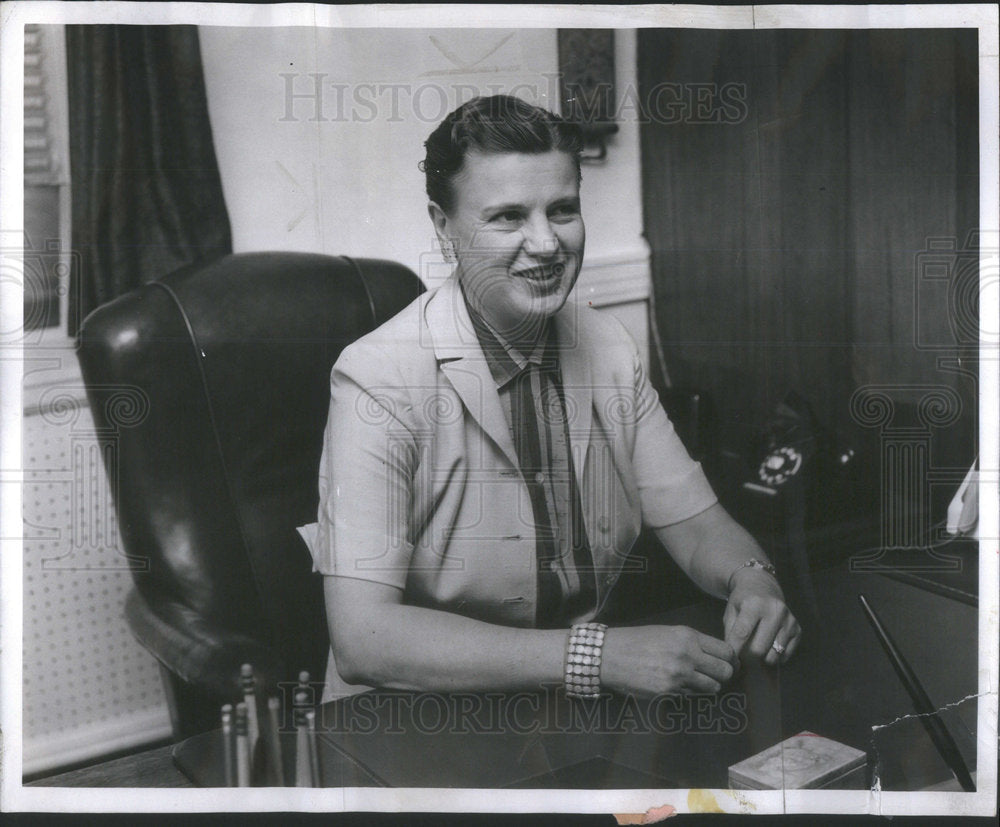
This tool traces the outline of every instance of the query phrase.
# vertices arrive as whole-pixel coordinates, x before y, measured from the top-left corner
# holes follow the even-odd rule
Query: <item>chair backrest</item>
[[[100,307],[87,318],[80,332],[78,353],[96,426],[105,438],[105,458],[125,550],[135,560],[134,581],[145,598],[181,602],[206,624],[267,641],[281,657],[291,677],[300,668],[322,676],[329,644],[320,577],[312,574],[311,557],[294,527],[316,520],[318,467],[328,406],[330,370],[344,346],[393,316],[424,289],[413,272],[393,262],[297,253],[247,253],[185,268]]]

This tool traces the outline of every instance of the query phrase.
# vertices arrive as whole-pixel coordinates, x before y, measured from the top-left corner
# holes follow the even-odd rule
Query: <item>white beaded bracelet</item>
[[[595,698],[601,695],[600,672],[604,639],[607,628],[605,624],[592,622],[572,625],[566,651],[564,682],[567,697],[580,698]]]

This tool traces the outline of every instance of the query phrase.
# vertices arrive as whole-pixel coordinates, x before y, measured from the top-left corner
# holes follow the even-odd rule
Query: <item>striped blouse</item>
[[[581,508],[581,500],[575,478],[558,356],[559,350],[553,325],[548,324],[530,354],[525,355],[505,340],[470,306],[469,313],[504,409],[518,458],[521,473],[530,495],[536,542],[538,593],[536,624],[537,628],[561,628],[592,617],[596,602],[594,568]]]

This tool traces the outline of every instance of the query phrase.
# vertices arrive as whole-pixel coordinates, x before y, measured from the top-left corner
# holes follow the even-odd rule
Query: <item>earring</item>
[[[449,263],[456,263],[457,257],[454,242],[450,239],[446,239],[441,241],[441,248],[445,261]]]

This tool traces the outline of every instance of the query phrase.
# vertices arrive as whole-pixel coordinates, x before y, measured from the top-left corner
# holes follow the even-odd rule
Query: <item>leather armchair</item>
[[[329,373],[344,346],[394,315],[424,289],[413,272],[393,262],[297,253],[249,253],[188,267],[99,307],[85,320],[79,335],[78,354],[114,497],[123,544],[132,563],[135,588],[127,600],[126,618],[134,635],[161,663],[177,739],[216,725],[219,705],[239,696],[239,666],[250,661],[262,685],[273,692],[279,682],[295,682],[300,669],[322,677],[329,645],[320,577],[313,575],[310,554],[294,527],[316,520],[318,467],[329,400]]]

